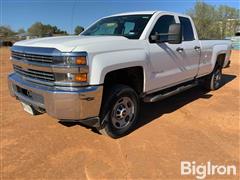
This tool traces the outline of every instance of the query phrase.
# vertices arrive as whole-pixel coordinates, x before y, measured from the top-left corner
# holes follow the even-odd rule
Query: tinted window
[[[190,41],[194,40],[194,36],[192,26],[189,18],[181,17],[179,17],[180,22],[181,24],[183,35],[183,41]]]
[[[151,33],[151,35],[157,34],[168,33],[169,27],[171,24],[175,23],[175,21],[174,16],[166,15],[162,16],[161,16],[156,23]],[[160,39],[163,41],[168,40],[168,36],[166,35],[161,35]]]
[[[94,24],[84,32],[80,35],[91,36],[95,36],[99,35],[104,36],[102,35],[119,36],[124,36],[130,39],[139,39],[144,29],[152,15],[129,15],[125,16],[117,16],[105,18],[100,20]]]

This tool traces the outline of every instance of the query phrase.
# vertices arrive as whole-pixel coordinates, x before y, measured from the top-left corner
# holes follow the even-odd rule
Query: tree
[[[220,29],[221,33],[221,38],[223,38],[227,36],[233,36],[237,27],[240,22],[239,17],[240,19],[240,10],[230,7],[221,5],[217,10],[217,12],[218,18],[221,23]]]
[[[21,28],[16,32],[19,34],[25,33],[26,31],[22,28]]]
[[[41,22],[37,22],[33,24],[28,30],[28,31],[31,35],[36,36],[42,37],[43,36],[45,32],[44,31],[44,26]]]
[[[0,26],[0,36],[4,38],[7,38],[15,35],[16,33],[8,26]]]
[[[192,18],[193,19],[197,29],[198,33],[200,39],[223,39],[227,36],[234,36],[234,32],[237,26],[240,23],[239,19],[240,17],[239,13],[239,9],[231,8],[233,7],[223,6],[215,7],[201,1],[197,1],[193,9],[187,12]]]
[[[212,6],[200,1],[197,1],[194,7],[195,8],[191,10],[186,14],[189,14],[192,18],[195,24],[196,28],[198,32],[199,39],[216,39],[220,37],[218,32],[217,23],[217,15],[213,6]]]
[[[68,33],[65,31],[63,31],[59,29],[55,26],[53,26],[49,24],[45,25],[40,22],[37,22],[33,24],[28,30],[28,32],[32,35],[40,37],[47,36],[52,36],[54,34],[58,34],[65,35]]]
[[[83,27],[78,25],[78,27],[77,25],[74,31],[76,35],[80,34],[83,30],[84,32],[84,28]]]

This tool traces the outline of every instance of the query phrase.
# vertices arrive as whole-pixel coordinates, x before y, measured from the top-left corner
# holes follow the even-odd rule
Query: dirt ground
[[[12,70],[9,60],[9,50],[5,48],[0,49],[1,71],[1,109],[0,113],[1,117],[1,170],[0,168],[1,179],[99,179],[175,179],[186,178],[194,179],[194,176],[180,176],[180,161],[196,161],[196,164],[206,163],[210,160],[212,164],[217,164],[236,165],[238,175],[225,177],[217,176],[211,177],[214,179],[224,178],[229,179],[239,179],[240,163],[239,153],[240,143],[240,129],[239,118],[240,106],[239,102],[240,94],[239,74],[240,62],[240,51],[234,51],[231,57],[231,67],[224,69],[224,86],[218,90],[213,92],[207,92],[197,87],[163,101],[152,104],[141,104],[141,114],[138,125],[132,133],[125,137],[115,140],[105,137],[77,124],[70,123],[64,124],[46,114],[38,116],[32,116],[24,112],[19,102],[9,96],[7,85],[7,74]]]

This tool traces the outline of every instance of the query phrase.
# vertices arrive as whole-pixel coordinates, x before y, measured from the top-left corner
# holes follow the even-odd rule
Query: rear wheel
[[[103,108],[101,114],[102,120],[104,121],[104,125],[99,130],[100,133],[109,136],[113,138],[118,138],[123,136],[127,134],[131,131],[135,124],[136,123],[139,111],[139,101],[138,96],[135,91],[131,88],[127,86],[123,85],[113,85],[112,87],[108,88],[105,92],[103,102]]]
[[[219,65],[217,65],[214,69],[212,73],[205,79],[205,87],[210,90],[215,90],[219,89],[222,85],[222,67]]]

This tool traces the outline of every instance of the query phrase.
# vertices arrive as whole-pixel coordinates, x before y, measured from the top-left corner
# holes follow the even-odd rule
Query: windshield
[[[105,18],[100,20],[94,24],[80,35],[91,36],[103,35],[118,36],[122,36],[126,37],[130,39],[139,39],[144,29],[152,15],[128,15],[124,16],[118,16]]]

